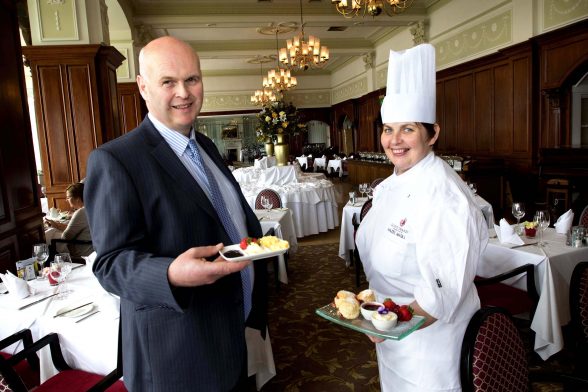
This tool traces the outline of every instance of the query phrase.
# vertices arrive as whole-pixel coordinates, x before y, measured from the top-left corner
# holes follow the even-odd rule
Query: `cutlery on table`
[[[86,315],[75,321],[75,323],[81,322],[82,321],[100,312],[100,310],[97,310],[93,312]]]
[[[86,303],[73,308],[69,309],[68,310],[54,315],[53,317],[55,318],[61,316],[62,316],[71,312],[78,309],[88,305],[92,304],[92,302],[88,303]]]
[[[36,304],[41,302],[58,294],[59,293],[55,293],[48,296],[44,297],[40,299],[25,305],[18,308],[18,310],[22,310]]]
[[[517,245],[510,248],[511,249],[512,249],[528,246],[535,245],[539,242],[535,242],[531,243],[528,243],[520,245]]]

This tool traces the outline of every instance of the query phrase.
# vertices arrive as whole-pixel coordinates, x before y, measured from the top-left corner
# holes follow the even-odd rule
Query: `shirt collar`
[[[184,154],[188,145],[190,139],[195,139],[195,133],[193,127],[190,131],[190,136],[186,137],[185,135],[178,131],[173,130],[167,127],[162,123],[155,118],[151,113],[148,113],[148,116],[151,121],[156,129],[172,149],[177,156],[180,157]]]

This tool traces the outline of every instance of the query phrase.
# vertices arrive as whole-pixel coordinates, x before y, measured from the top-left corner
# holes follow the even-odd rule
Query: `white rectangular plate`
[[[248,260],[255,260],[260,259],[267,258],[283,254],[288,251],[289,248],[273,251],[269,251],[257,254],[251,255],[246,255],[244,251],[241,249],[239,244],[233,244],[235,245],[226,246],[220,250],[220,254],[225,260],[234,262]],[[244,256],[234,257],[229,257],[225,256],[225,253],[232,250],[235,250],[240,252]]]

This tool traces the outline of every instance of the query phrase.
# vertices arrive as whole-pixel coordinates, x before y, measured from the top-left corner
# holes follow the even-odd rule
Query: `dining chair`
[[[354,230],[353,236],[354,238],[354,248],[351,255],[351,264],[355,264],[355,269],[356,287],[359,287],[361,283],[361,278],[362,264],[357,247],[355,243],[355,237],[360,224],[363,219],[367,214],[371,208],[372,204],[372,199],[368,199],[361,208],[360,213],[358,218],[357,214],[353,214],[352,219],[352,223]]]
[[[497,307],[482,308],[473,315],[467,327],[462,344],[460,362],[460,375],[462,390],[466,392],[529,392],[529,373],[525,347],[519,333],[507,310]]]
[[[474,280],[480,299],[482,308],[490,306],[505,308],[512,316],[529,312],[529,319],[533,318],[539,300],[539,296],[535,282],[535,273],[533,264],[526,264],[492,277],[484,278],[476,276]],[[526,274],[526,291],[509,285],[502,282],[508,279],[522,274]]]
[[[57,244],[61,243],[68,245],[92,245],[92,241],[90,240],[68,239],[54,238],[50,240],[49,251],[49,256],[48,261],[52,261],[57,253]],[[86,263],[82,258],[72,258],[72,261],[79,263]]]
[[[579,223],[578,224],[588,228],[588,206],[586,206],[582,212],[579,219]]]
[[[120,379],[122,375],[122,367],[120,343],[120,327],[119,329],[119,351],[117,361],[117,368],[105,376],[100,375],[80,370],[73,369],[66,363],[61,350],[58,335],[54,333],[50,333],[37,341],[26,345],[22,350],[8,358],[0,357],[0,385],[4,384],[5,388],[3,391],[24,392],[30,390],[16,371],[16,366],[26,359],[30,365],[32,357],[37,357],[36,352],[49,345],[53,365],[60,372],[39,385],[30,389],[36,392],[59,392],[63,391],[74,392],[80,391],[97,392],[105,391],[114,392],[122,392],[126,391],[124,384]],[[36,363],[38,369],[38,358]]]
[[[262,196],[267,197],[272,204],[272,208],[282,208],[282,204],[280,196],[277,192],[268,188],[263,189],[257,194],[255,202],[255,209],[264,209],[261,203]]]
[[[40,380],[39,361],[37,355],[31,354],[14,366],[15,373],[19,376],[23,383],[28,389],[32,389],[40,384]],[[30,329],[23,329],[0,341],[0,350],[6,349],[9,346],[20,341],[23,343],[23,348],[26,348],[32,345],[33,341]],[[0,391],[6,391],[8,387],[1,373],[0,374]],[[11,359],[12,355],[4,352],[0,352],[0,356],[5,360]]]
[[[385,179],[383,178],[375,178],[377,179],[373,180],[370,186],[373,189],[378,185]]]

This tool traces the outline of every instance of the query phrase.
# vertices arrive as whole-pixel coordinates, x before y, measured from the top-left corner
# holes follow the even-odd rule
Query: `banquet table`
[[[54,296],[20,311],[18,308],[37,299],[43,298],[55,292],[55,288],[50,286],[47,280],[33,280],[28,283],[38,291],[34,296],[19,300],[12,298],[10,294],[0,295],[0,311],[2,322],[0,326],[0,340],[24,328],[30,328],[34,341],[52,332],[58,333],[61,347],[66,362],[73,368],[87,371],[102,375],[106,375],[116,368],[119,314],[119,302],[117,297],[105,291],[92,273],[90,266],[81,266],[73,270],[67,279],[69,288],[72,291],[66,299],[58,299]],[[269,334],[263,340],[258,330],[246,328],[246,336],[248,355],[248,376],[255,374],[258,390],[276,374]],[[93,302],[93,311],[100,310],[86,319],[81,319],[91,313],[75,317],[52,317],[66,307]],[[39,351],[41,383],[58,373],[53,366],[48,347]],[[22,349],[21,344],[16,343],[2,351],[12,354]]]
[[[535,333],[534,351],[545,360],[562,349],[564,344],[561,326],[565,325],[570,321],[569,300],[569,284],[574,267],[580,262],[588,259],[588,247],[577,248],[565,245],[565,234],[557,234],[554,229],[550,228],[544,232],[545,246],[529,245],[511,250],[512,244],[502,244],[495,238],[491,238],[488,245],[478,266],[477,275],[484,277],[490,277],[528,263],[535,265],[535,281],[540,296],[537,308],[531,323],[531,328]],[[526,290],[524,275],[509,280],[506,283]],[[532,243],[539,241],[537,237],[532,239],[524,238],[525,243]]]
[[[236,169],[233,174],[239,183],[246,199],[251,207],[255,209],[255,200],[260,191],[267,188],[274,190],[279,194],[283,207],[291,210],[296,236],[298,238],[327,231],[339,225],[338,212],[335,191],[333,183],[325,178],[323,174],[311,173],[302,173],[296,165],[288,166],[276,167],[263,170],[252,168],[244,168]]]
[[[268,157],[263,157],[259,159],[255,159],[254,163],[254,167],[260,169],[265,169],[276,166],[277,165],[277,161],[275,157],[274,156],[270,156]]]
[[[307,169],[309,168],[311,163],[312,163],[312,157],[302,156],[296,158],[299,164],[302,168]]]
[[[254,211],[260,222],[263,234],[265,233],[271,228],[274,228],[276,237],[283,239],[289,242],[290,246],[289,251],[292,254],[296,252],[298,245],[296,234],[292,217],[292,212],[286,208],[281,208],[279,209],[273,209],[268,211],[264,210],[254,210]],[[287,269],[285,263],[284,255],[278,255],[278,265],[279,269],[278,273],[279,281],[286,284],[288,283]]]
[[[327,158],[323,156],[324,157],[320,157],[314,158],[314,164],[313,162],[314,171],[321,170],[326,170],[327,162]]]

